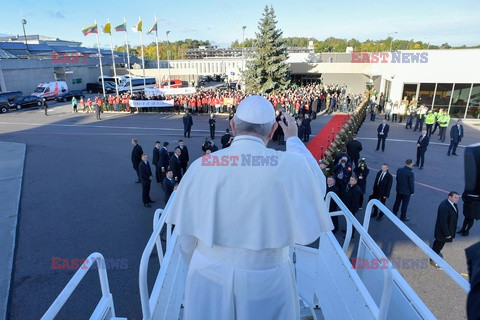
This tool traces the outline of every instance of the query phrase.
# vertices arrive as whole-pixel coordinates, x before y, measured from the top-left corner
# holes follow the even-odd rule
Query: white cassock
[[[186,283],[184,303],[184,319],[220,319],[224,320],[233,319],[245,320],[258,319],[299,319],[298,296],[291,264],[288,255],[289,246],[293,244],[309,244],[316,240],[320,233],[334,229],[324,201],[326,187],[325,178],[312,155],[297,137],[288,138],[286,152],[266,148],[261,138],[245,135],[236,137],[230,147],[211,154],[210,158],[201,158],[194,161],[182,179],[166,219],[168,223],[175,224],[185,258],[191,259]],[[221,159],[233,159],[238,156],[235,167],[230,160],[227,166],[205,164],[213,163],[215,155]]]

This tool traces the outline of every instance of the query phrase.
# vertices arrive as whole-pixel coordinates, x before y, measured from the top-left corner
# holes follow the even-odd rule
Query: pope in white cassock
[[[288,254],[290,244],[310,244],[319,237],[320,233],[333,229],[324,199],[326,187],[325,178],[312,155],[297,136],[297,127],[293,118],[286,114],[287,126],[282,121],[276,123],[274,110],[270,102],[259,96],[250,96],[240,103],[231,124],[235,138],[229,148],[223,149],[195,161],[183,177],[169,210],[167,222],[175,225],[184,257],[190,260],[184,299],[184,319],[214,320],[219,319],[263,319],[299,319],[298,294]],[[286,152],[273,150],[266,147],[278,125],[282,125],[286,141]]]

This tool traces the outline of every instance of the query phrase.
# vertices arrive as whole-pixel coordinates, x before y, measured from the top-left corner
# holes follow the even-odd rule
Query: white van
[[[34,96],[41,97],[39,98],[53,99],[58,95],[64,93],[68,91],[68,88],[66,82],[62,81],[52,81],[54,82],[50,82],[40,83],[38,86],[32,94]]]

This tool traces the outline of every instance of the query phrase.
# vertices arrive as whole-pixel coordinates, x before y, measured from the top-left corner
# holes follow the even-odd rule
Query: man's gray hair
[[[261,137],[266,138],[271,131],[273,126],[275,123],[275,118],[272,122],[265,124],[255,124],[243,121],[236,116],[238,115],[234,115],[233,119],[237,133],[238,136],[242,133],[252,133]]]

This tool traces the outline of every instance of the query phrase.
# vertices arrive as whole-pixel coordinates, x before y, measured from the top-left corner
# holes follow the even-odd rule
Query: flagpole
[[[143,79],[144,87],[144,91],[146,88],[145,69],[144,53],[143,42],[143,34],[142,36],[143,30],[143,24],[141,30],[139,31],[140,33],[141,49],[142,61]],[[141,21],[141,17],[139,17],[139,21]]]
[[[159,85],[161,81],[160,72],[160,65],[159,50],[158,33],[158,26],[157,21],[157,17],[155,14],[155,20],[156,30],[155,29],[156,36],[156,40],[157,58],[157,63],[158,79],[158,83]]]
[[[130,66],[130,57],[129,53],[128,36],[128,32],[126,26],[126,19],[124,16],[125,28],[125,36],[126,46],[127,58],[127,62],[128,66],[127,67],[129,75],[130,89],[130,95],[133,95],[132,76],[131,77]]]
[[[105,97],[106,96],[105,91],[104,79],[103,68],[102,64],[101,53],[99,44],[98,27],[97,21],[95,19],[95,24],[97,27],[97,31],[96,36],[98,52],[100,68],[102,83],[103,96]]]
[[[114,74],[115,84],[116,94],[118,97],[119,93],[118,88],[118,83],[117,78],[115,61],[113,45],[112,41],[111,26],[110,21],[111,20],[107,19],[110,26],[109,34],[111,50],[112,57],[112,61]]]

